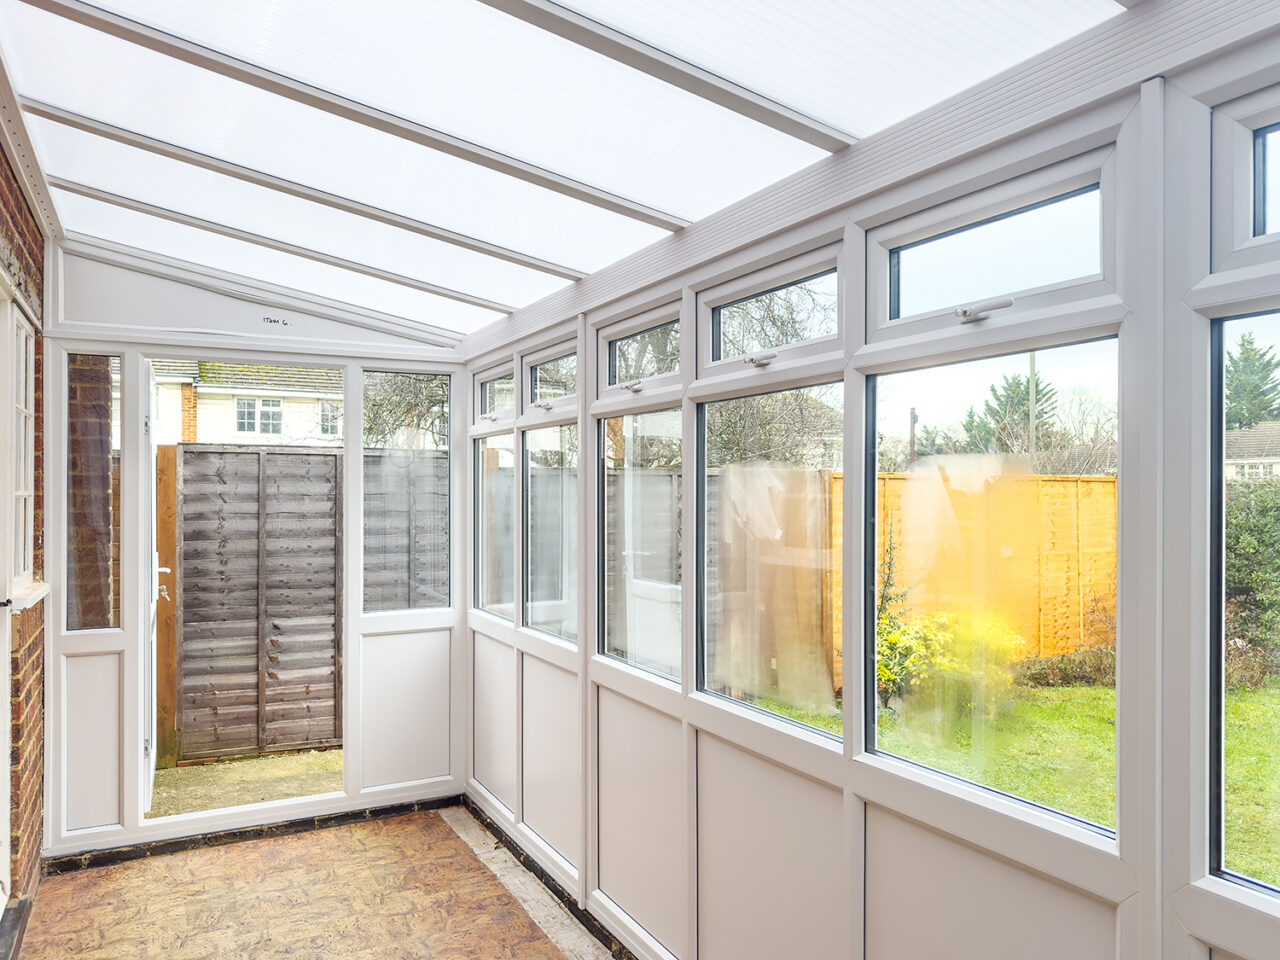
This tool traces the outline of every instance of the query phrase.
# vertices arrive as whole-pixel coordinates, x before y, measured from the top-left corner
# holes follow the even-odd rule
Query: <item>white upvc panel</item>
[[[687,911],[692,899],[683,889],[687,863],[686,833],[685,744],[680,722],[599,686],[598,701],[598,888],[664,947],[677,957],[686,957]]]
[[[449,775],[450,705],[450,631],[431,632],[365,636],[360,639],[362,706],[360,729],[362,748],[362,788],[424,780]]]
[[[907,0],[810,0],[801,7],[762,3],[744,4],[736,0],[647,0],[642,4],[613,0],[566,0],[565,5],[595,20],[808,115],[860,137],[873,133],[998,73],[1123,11],[1114,0],[1062,0],[1047,4],[1028,4],[1019,0]]]
[[[842,792],[806,778],[701,732],[697,747],[698,860],[698,960],[765,960],[782,956],[839,957],[848,955],[846,914],[850,894],[846,877]]]
[[[19,93],[151,137],[342,196],[348,197],[585,271],[597,269],[668,234],[663,230],[260,90],[42,12],[14,0],[0,1],[0,35],[7,68]]]
[[[309,201],[74,130],[39,118],[30,118],[28,124],[46,174],[156,206],[507,304],[523,305],[564,286],[563,279]]]
[[[396,0],[356,7],[341,1],[279,0],[267,8],[254,0],[235,0],[212,6],[153,0],[118,0],[107,9],[220,52],[687,219],[697,219],[825,156],[824,152],[471,0]]]
[[[868,805],[866,823],[866,956],[878,960],[915,960],[922,957],[967,956],[1003,960],[1024,960],[1033,942],[1036,960],[1073,960],[1086,957],[1096,960],[1116,956],[1116,908],[876,807]]]
[[[498,317],[497,313],[292,254],[267,249],[251,243],[55,189],[54,194],[59,213],[70,230],[101,239],[282,286],[401,317],[464,332],[473,330]]]
[[[108,826],[122,823],[121,761],[123,730],[122,652],[63,657],[64,692],[62,699],[67,713],[64,752],[66,794],[65,818],[67,830]]]
[[[516,652],[512,647],[479,633],[474,633],[473,695],[473,767],[476,780],[498,800],[513,811],[517,805],[516,754]]]
[[[581,864],[582,779],[580,718],[581,713],[576,676],[526,654],[523,669],[523,713],[522,734],[523,814],[525,824],[575,867]]]

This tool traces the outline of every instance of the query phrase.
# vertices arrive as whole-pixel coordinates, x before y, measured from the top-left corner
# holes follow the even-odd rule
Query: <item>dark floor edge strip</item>
[[[360,822],[460,805],[461,795],[450,795],[439,798],[357,810],[152,842],[123,847],[110,848],[45,859],[42,866],[43,876],[49,877],[84,869],[111,865],[199,848],[216,846],[308,832]],[[6,955],[0,949],[0,960],[6,960]]]
[[[23,896],[11,899],[5,907],[0,918],[0,960],[17,960],[19,955],[32,904],[31,898]]]
[[[563,888],[559,883],[468,795],[463,794],[460,800],[461,805],[530,873],[543,884],[582,926],[603,945],[616,960],[638,960],[600,920],[579,905],[575,897]]]

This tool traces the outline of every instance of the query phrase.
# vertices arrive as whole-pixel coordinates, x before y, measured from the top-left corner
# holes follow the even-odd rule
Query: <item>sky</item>
[[[1025,376],[1029,373],[1030,354],[1022,353],[884,375],[877,378],[876,393],[878,431],[887,436],[908,436],[910,408],[915,406],[919,419],[917,429],[926,426],[949,428],[958,426],[971,406],[980,408],[990,394],[990,386],[1001,382],[1005,375]],[[1118,396],[1118,343],[1114,338],[1086,343],[1035,351],[1036,370],[1041,382],[1054,386],[1060,399],[1075,394],[1091,397],[1110,405],[1116,405]],[[1275,333],[1280,336],[1280,324]]]

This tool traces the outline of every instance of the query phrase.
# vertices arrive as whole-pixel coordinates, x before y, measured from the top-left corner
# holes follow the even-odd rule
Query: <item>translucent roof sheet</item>
[[[95,0],[99,8],[244,62],[435,130],[681,220],[698,220],[823,158],[822,150],[474,0],[219,0]],[[0,0],[0,39],[6,68],[19,95],[131,132],[588,274],[668,235],[667,231],[512,175],[345,119],[14,0]],[[1122,9],[1114,0],[894,0],[808,0],[800,6],[755,0],[560,0],[565,6],[836,128],[861,136],[879,130],[1101,22]],[[35,150],[49,175],[483,300],[522,307],[565,285],[558,276],[221,174],[29,115]],[[394,282],[59,190],[58,208],[66,229],[452,329],[469,332],[498,314]]]
[[[81,132],[34,117],[28,122],[43,169],[49,174],[171,210],[404,275],[503,303],[517,305],[531,302],[567,283],[560,278],[393,227]]]
[[[288,287],[362,307],[463,332],[470,332],[498,318],[499,314],[346,270],[129,210],[55,189],[53,193],[60,217],[77,232],[235,274]]]
[[[99,6],[235,57],[499,151],[690,220],[704,216],[824,156],[817,149],[472,0],[384,0],[356,5],[346,0],[227,0],[214,4],[193,4],[184,0],[104,0]]]
[[[300,183],[409,216],[590,273],[666,235],[666,231],[272,95],[34,9],[16,0],[0,0],[0,35],[10,75],[20,93],[126,129]]]
[[[941,101],[1123,11],[1115,0],[892,0],[805,0],[804,5],[717,0],[556,0],[566,7],[799,111],[862,138]],[[138,0],[130,6],[151,6],[149,0]]]

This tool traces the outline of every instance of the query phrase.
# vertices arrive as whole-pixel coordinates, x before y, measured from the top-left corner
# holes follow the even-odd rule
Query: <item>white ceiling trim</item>
[[[404,275],[208,220],[196,217],[58,177],[48,177],[50,187],[84,197],[219,235],[350,271],[480,308],[508,314],[514,311],[515,307]]]
[[[136,45],[298,103],[496,171],[552,191],[672,232],[687,226],[689,221],[621,196],[322,89],[298,81],[76,0],[21,0],[31,6]]]
[[[457,331],[320,296],[316,294],[255,279],[72,231],[59,244],[60,253],[123,268],[268,307],[290,310],[370,330],[392,334],[430,346],[453,349],[463,336]]]
[[[569,280],[583,279],[584,272],[374,206],[366,204],[159,140],[29,98],[20,98],[20,105],[25,113],[121,144],[303,199],[499,259]]]
[[[477,0],[486,5],[615,61],[623,64],[761,124],[829,152],[838,152],[857,140],[854,136],[627,35],[548,0]]]

